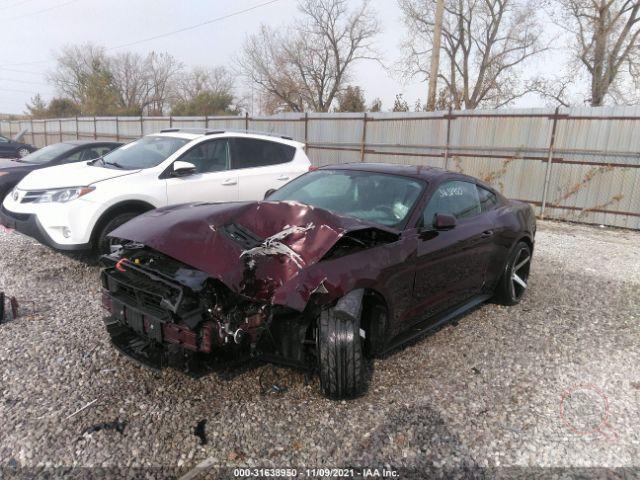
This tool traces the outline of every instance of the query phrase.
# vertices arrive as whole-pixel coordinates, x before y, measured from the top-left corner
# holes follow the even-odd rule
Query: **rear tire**
[[[512,306],[519,303],[526,290],[529,276],[531,258],[532,254],[531,249],[527,243],[520,241],[512,251],[506,264],[505,268],[496,288],[494,295],[494,300],[501,305]]]
[[[357,321],[347,315],[339,314],[330,309],[321,312],[318,324],[317,343],[321,388],[324,395],[334,399],[352,398],[364,392],[366,388],[365,373],[365,361],[363,353],[363,344],[360,334],[360,327]]]
[[[98,254],[102,255],[111,253],[111,246],[114,245],[119,244],[119,239],[108,238],[108,235],[117,228],[141,214],[132,212],[124,212],[116,215],[109,220],[102,228],[98,234],[95,244],[95,248]]]

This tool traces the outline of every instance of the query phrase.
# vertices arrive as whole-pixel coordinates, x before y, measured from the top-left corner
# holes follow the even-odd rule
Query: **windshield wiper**
[[[103,156],[99,156],[101,157],[98,157],[89,161],[88,164],[93,165],[97,162],[99,161],[104,165],[105,162],[104,161]]]
[[[103,160],[102,159],[104,165],[110,165],[115,167],[119,169],[125,169],[125,167],[120,164],[116,162],[106,162]]]

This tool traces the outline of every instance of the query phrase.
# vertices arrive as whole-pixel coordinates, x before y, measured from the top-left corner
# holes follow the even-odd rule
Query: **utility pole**
[[[427,105],[427,111],[435,111],[436,100],[437,78],[439,70],[442,25],[444,9],[444,0],[437,0],[434,30],[434,34],[432,54],[429,83],[429,87]]]

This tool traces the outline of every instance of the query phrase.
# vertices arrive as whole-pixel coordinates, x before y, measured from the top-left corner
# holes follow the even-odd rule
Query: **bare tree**
[[[121,114],[140,115],[148,105],[153,94],[153,85],[151,81],[150,68],[150,57],[144,57],[138,54],[129,52],[124,52],[114,56],[110,61],[114,84],[118,92]]]
[[[163,115],[169,106],[172,92],[174,89],[173,83],[177,76],[183,70],[183,64],[167,53],[161,53],[151,52],[148,58],[148,64],[151,86],[152,95],[148,103],[148,115]]]
[[[528,92],[527,83],[521,79],[525,61],[547,49],[541,39],[542,28],[536,16],[536,3],[530,0],[446,0],[442,30],[442,58],[439,76],[443,81],[451,107],[471,109],[485,106],[497,108],[508,104]],[[421,76],[425,81],[429,79],[434,24],[433,20],[436,0],[398,0],[408,34],[404,45],[403,72],[409,76]]]
[[[350,11],[347,6],[347,0],[299,0],[299,9],[303,15],[302,21],[282,33],[273,30],[263,25],[258,33],[249,37],[245,43],[242,55],[238,62],[241,73],[258,86],[270,107],[294,111],[309,109],[316,111],[328,111],[347,81],[354,63],[360,60],[377,58],[372,46],[372,40],[380,31],[374,12],[370,9],[368,0],[363,1],[359,7]]]
[[[217,66],[212,68],[196,67],[187,72],[179,74],[176,78],[175,83],[175,100],[184,102],[189,101],[201,93],[206,92],[217,94],[227,94],[233,96],[235,83],[234,75],[224,66]]]
[[[561,25],[571,33],[574,39],[575,47],[572,53],[575,59],[585,67],[590,77],[590,102],[592,106],[598,106],[603,104],[607,95],[617,103],[625,102],[632,90],[637,90],[636,82],[640,68],[640,1],[624,0],[559,0],[563,13]]]
[[[63,47],[56,58],[57,64],[56,70],[49,74],[49,79],[56,87],[59,93],[80,105],[86,104],[90,80],[108,68],[109,62],[105,48],[88,43],[81,45],[74,45]]]

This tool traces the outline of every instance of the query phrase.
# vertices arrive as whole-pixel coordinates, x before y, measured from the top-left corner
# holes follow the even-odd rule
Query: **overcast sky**
[[[74,0],[0,0],[0,104],[0,113],[23,113],[28,100],[38,91],[48,100],[54,93],[54,89],[46,84],[45,73],[54,67],[53,54],[63,45],[90,42],[110,48],[162,34],[261,4],[266,0]],[[187,65],[229,65],[238,53],[246,36],[256,31],[262,22],[275,27],[287,25],[297,13],[295,0],[280,0],[273,4],[202,27],[122,49],[146,54],[150,51],[168,52]],[[412,108],[417,97],[425,101],[427,85],[416,80],[404,83],[397,75],[375,62],[361,62],[355,69],[355,75],[350,83],[362,86],[368,102],[377,97],[382,98],[384,110],[391,109],[396,93],[402,93]],[[377,41],[377,47],[387,65],[392,66],[400,56],[400,44],[403,38],[404,30],[396,0],[372,0],[372,5],[378,13],[383,30]],[[542,61],[536,62],[534,68],[554,72],[563,65],[555,54]],[[518,101],[515,106],[526,107],[541,106],[537,98],[530,96]],[[352,0],[355,6],[360,0]]]

